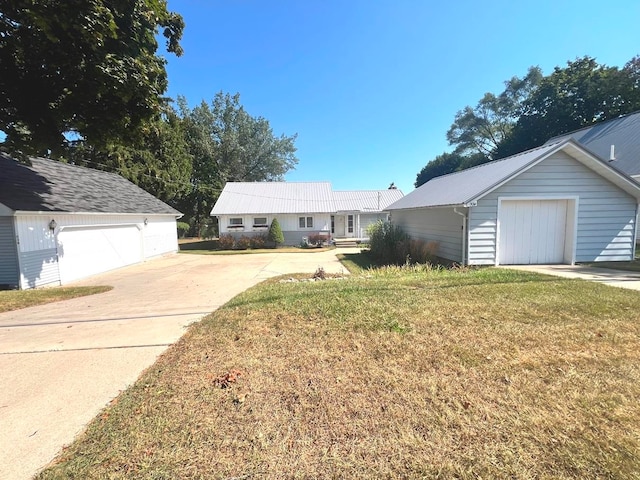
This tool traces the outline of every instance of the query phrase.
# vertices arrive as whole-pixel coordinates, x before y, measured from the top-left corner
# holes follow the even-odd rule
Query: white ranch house
[[[52,285],[63,285],[96,274],[139,262],[178,250],[176,223],[181,213],[118,175],[41,158],[32,158],[29,165],[20,163],[4,154],[0,154],[0,257],[0,288],[23,289]]]
[[[402,191],[395,189],[356,191],[334,191],[329,182],[227,182],[210,215],[217,217],[220,235],[228,234],[236,237],[262,235],[266,234],[273,219],[277,218],[283,232],[286,245],[298,245],[312,234],[321,234],[334,239],[367,240],[367,226],[377,221],[387,219],[386,207],[403,196]]]
[[[640,187],[638,183],[574,141],[570,139],[549,144],[517,155],[451,174],[435,178],[386,208],[391,212],[391,221],[405,230],[411,237],[439,243],[438,256],[465,264],[478,265],[531,264],[572,264],[576,262],[631,261],[634,257]]]

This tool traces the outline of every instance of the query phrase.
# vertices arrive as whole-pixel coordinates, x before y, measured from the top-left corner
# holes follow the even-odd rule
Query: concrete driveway
[[[618,270],[605,268],[593,267],[585,265],[523,265],[521,266],[502,266],[499,268],[509,268],[535,272],[545,274],[566,278],[577,278],[600,283],[612,286],[634,290],[640,290],[640,272]]]
[[[329,273],[348,273],[337,260],[334,251],[314,253],[276,253],[224,256],[173,255],[97,276],[77,284],[82,285],[111,285],[115,288],[109,292],[0,314],[0,479],[29,479],[51,461],[64,445],[69,443],[104,406],[130,384],[185,332],[186,326],[213,311],[239,293],[265,279],[282,274],[301,272],[313,273],[320,265]]]

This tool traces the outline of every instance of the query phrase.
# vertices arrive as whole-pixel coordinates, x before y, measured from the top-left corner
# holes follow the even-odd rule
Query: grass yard
[[[32,306],[65,300],[73,298],[105,292],[111,290],[113,286],[97,286],[93,287],[57,287],[27,290],[20,290],[0,291],[0,313],[8,311],[20,309]]]
[[[151,478],[158,479],[392,478],[637,479],[640,474],[640,294],[580,280],[568,280],[509,270],[491,269],[432,271],[416,267],[382,269],[350,278],[317,282],[281,283],[272,279],[240,295],[203,321],[195,325],[148,370],[134,386],[120,395],[39,479]]]

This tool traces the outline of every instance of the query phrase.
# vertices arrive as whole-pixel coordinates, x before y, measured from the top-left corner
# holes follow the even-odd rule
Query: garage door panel
[[[142,261],[142,253],[141,234],[138,228],[133,225],[120,226],[72,228],[62,230],[58,235],[58,251],[61,282],[65,283],[99,273],[129,265]]]
[[[562,263],[564,259],[567,213],[567,200],[506,200],[501,202],[500,221],[500,232],[499,263],[504,264],[533,264]]]

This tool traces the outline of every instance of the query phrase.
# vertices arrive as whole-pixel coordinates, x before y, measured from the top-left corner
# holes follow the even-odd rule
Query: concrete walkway
[[[640,272],[627,271],[579,265],[524,265],[520,266],[502,266],[499,268],[508,268],[529,271],[566,278],[577,278],[601,283],[612,286],[634,290],[640,290]]]
[[[255,254],[226,256],[212,255],[173,255],[97,276],[77,284],[82,285],[111,285],[115,288],[109,292],[0,314],[0,479],[29,479],[51,461],[64,445],[69,443],[109,402],[128,386],[185,332],[187,326],[213,311],[239,293],[265,279],[282,274],[304,272],[312,274],[320,265],[328,273],[347,273],[332,252]]]

